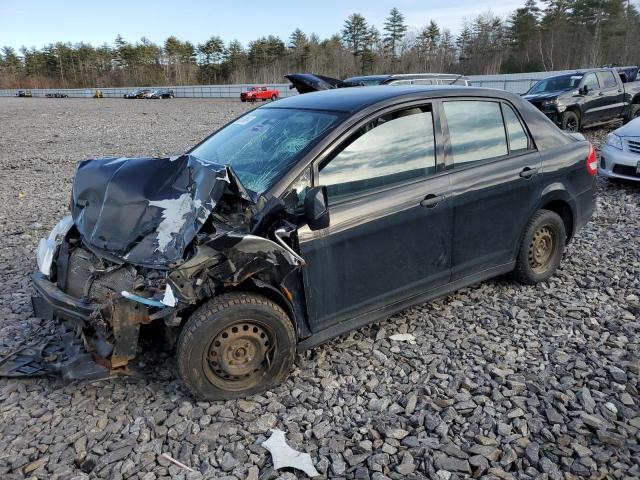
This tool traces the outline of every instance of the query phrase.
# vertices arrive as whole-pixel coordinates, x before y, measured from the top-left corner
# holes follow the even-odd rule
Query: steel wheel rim
[[[224,328],[213,338],[204,352],[203,365],[205,374],[211,383],[227,390],[243,390],[257,385],[271,367],[277,351],[277,347],[274,341],[275,336],[271,328],[263,323],[252,320],[244,320],[232,324]]]
[[[534,234],[529,247],[528,255],[530,268],[537,274],[541,274],[546,272],[550,266],[553,260],[556,243],[556,237],[554,232],[550,227],[545,225],[539,228]]]

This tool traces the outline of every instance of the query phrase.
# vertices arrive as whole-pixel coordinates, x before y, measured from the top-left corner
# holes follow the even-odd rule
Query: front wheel
[[[547,210],[538,210],[525,229],[516,261],[516,267],[512,273],[517,281],[527,284],[535,284],[546,280],[554,274],[560,264],[566,241],[566,232],[563,220],[557,213]]]
[[[295,330],[288,316],[277,304],[263,296],[247,293],[228,293],[210,300],[197,309],[191,316],[181,332],[177,347],[177,359],[179,376],[189,391],[198,399],[205,400],[233,399],[261,392],[283,381],[294,363],[297,343]]]
[[[277,97],[274,93],[271,97],[271,100],[272,102],[276,100],[277,98]]]
[[[579,130],[580,124],[578,115],[572,111],[567,111],[562,114],[561,123],[562,129],[567,131],[574,132],[578,132]]]

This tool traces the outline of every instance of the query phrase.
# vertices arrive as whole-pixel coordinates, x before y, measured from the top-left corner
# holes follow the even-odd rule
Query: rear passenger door
[[[540,157],[521,119],[512,106],[504,102],[474,99],[470,100],[445,100],[442,104],[447,169],[451,171],[453,220],[452,281],[473,275],[491,269],[507,265],[514,260],[520,237],[539,196],[539,170],[541,166]]]
[[[625,105],[624,100],[625,95],[622,84],[617,74],[612,71],[602,71],[597,73],[601,89],[598,95],[602,101],[600,115],[600,119],[604,121],[622,117]]]

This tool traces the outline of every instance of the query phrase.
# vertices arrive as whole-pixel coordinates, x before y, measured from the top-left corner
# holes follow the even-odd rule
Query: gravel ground
[[[145,379],[122,378],[94,383],[65,383],[56,379],[0,379],[0,478],[203,478],[304,478],[303,473],[273,471],[270,455],[260,445],[273,427],[286,431],[290,445],[310,453],[318,470],[325,476],[365,479],[406,478],[454,479],[470,476],[489,478],[638,478],[640,474],[639,317],[640,187],[598,180],[599,197],[596,217],[570,245],[558,274],[549,283],[524,287],[504,278],[495,279],[406,311],[382,323],[363,328],[299,356],[294,372],[282,387],[238,402],[194,402],[175,378],[175,366],[170,355],[157,355],[152,375]],[[32,292],[28,275],[34,269],[33,253],[37,242],[67,210],[75,160],[110,155],[158,155],[178,153],[250,106],[234,101],[185,100],[149,101],[1,98],[0,103],[0,332],[0,352],[33,334],[40,324],[32,315],[29,299]],[[390,335],[409,332],[417,338],[414,343],[392,341]],[[191,473],[167,461],[161,454],[166,453],[195,470]],[[586,133],[597,145],[603,140],[604,129]]]

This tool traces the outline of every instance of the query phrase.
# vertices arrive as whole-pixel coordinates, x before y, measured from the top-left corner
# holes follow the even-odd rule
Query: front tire
[[[277,97],[274,93],[271,97],[271,100],[272,102],[277,100]]]
[[[567,131],[574,132],[578,132],[580,128],[580,120],[578,116],[575,112],[571,111],[565,111],[562,115],[561,123],[562,129]]]
[[[206,400],[235,399],[263,391],[282,382],[288,374],[295,359],[297,339],[295,330],[289,317],[276,303],[260,295],[239,292],[225,294],[208,301],[197,309],[191,316],[181,332],[177,347],[177,359],[179,376],[187,388],[197,399]]]
[[[536,212],[525,229],[516,261],[516,266],[512,274],[517,281],[526,284],[535,284],[545,281],[555,273],[560,263],[566,242],[566,230],[563,220],[557,213],[543,209]]]

